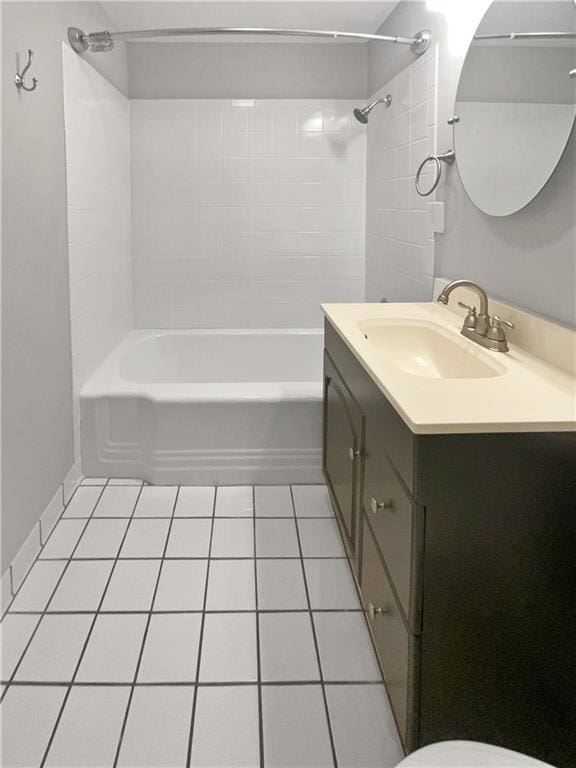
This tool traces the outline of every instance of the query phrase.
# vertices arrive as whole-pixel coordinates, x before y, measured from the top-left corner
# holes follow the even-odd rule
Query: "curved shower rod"
[[[105,52],[113,49],[116,40],[126,40],[149,39],[163,37],[176,37],[202,35],[253,35],[286,36],[355,39],[366,41],[387,42],[410,46],[411,51],[416,55],[421,55],[428,49],[431,41],[431,34],[429,30],[422,30],[412,37],[392,36],[334,31],[298,29],[221,27],[177,28],[139,30],[120,32],[101,31],[87,34],[75,27],[68,27],[68,39],[73,50],[80,54],[87,51],[94,52]]]

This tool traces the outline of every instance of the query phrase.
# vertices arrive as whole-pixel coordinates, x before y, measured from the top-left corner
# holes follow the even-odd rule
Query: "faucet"
[[[463,287],[473,290],[477,294],[479,301],[479,312],[475,306],[470,306],[459,301],[457,305],[468,310],[461,332],[467,338],[492,351],[505,352],[509,349],[504,327],[511,329],[515,327],[513,323],[496,315],[491,318],[488,312],[488,298],[486,292],[477,284],[469,280],[457,280],[450,283],[445,287],[437,298],[438,302],[447,306],[451,292],[456,288]]]

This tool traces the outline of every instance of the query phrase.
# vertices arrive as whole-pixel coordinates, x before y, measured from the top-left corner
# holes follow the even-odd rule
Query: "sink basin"
[[[386,357],[388,361],[407,373],[417,376],[440,379],[475,379],[496,377],[504,374],[506,369],[493,359],[481,348],[475,349],[474,343],[437,325],[423,321],[391,321],[376,319],[357,321],[357,326],[370,346]]]

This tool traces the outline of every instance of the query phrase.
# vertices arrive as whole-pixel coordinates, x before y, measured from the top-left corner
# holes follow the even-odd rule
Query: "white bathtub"
[[[88,476],[139,477],[151,483],[167,484],[304,483],[321,482],[321,418],[323,334],[321,330],[226,330],[132,331],[84,385],[80,398],[83,472]]]

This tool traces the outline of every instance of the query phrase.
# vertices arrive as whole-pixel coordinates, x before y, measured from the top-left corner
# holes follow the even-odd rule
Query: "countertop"
[[[435,434],[576,431],[576,377],[511,344],[509,353],[488,351],[461,335],[462,319],[444,306],[434,303],[404,303],[366,304],[322,304],[325,315],[355,357],[393,406],[414,434]],[[450,333],[472,353],[500,368],[500,374],[487,378],[430,378],[407,373],[367,340],[356,323],[375,319],[394,321],[421,321],[433,324]]]

